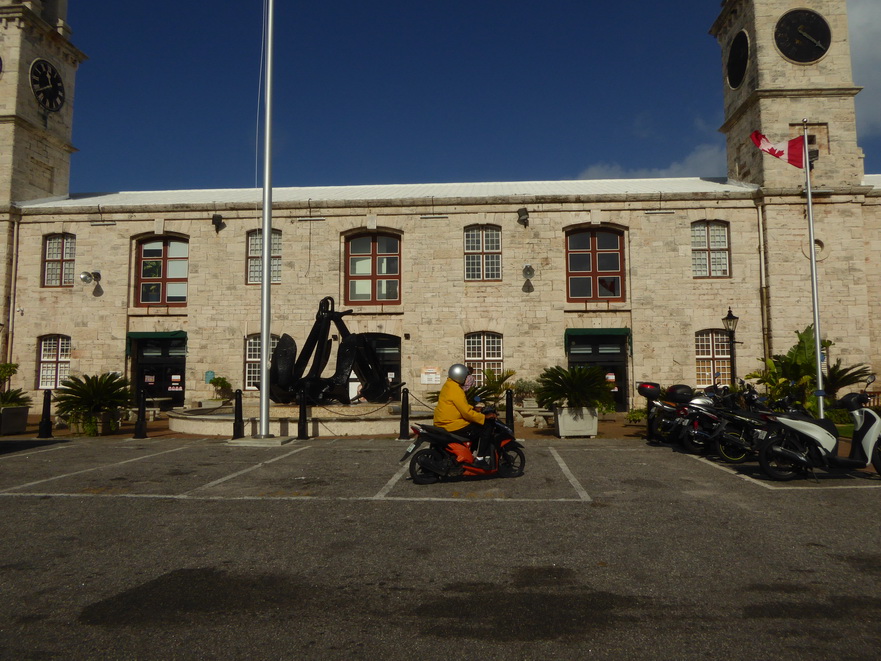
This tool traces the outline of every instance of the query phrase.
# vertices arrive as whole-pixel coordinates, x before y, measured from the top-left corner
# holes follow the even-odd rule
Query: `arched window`
[[[74,283],[75,269],[76,237],[72,234],[65,233],[48,235],[44,239],[43,252],[42,287],[72,287]]]
[[[567,300],[572,301],[624,301],[624,242],[622,233],[607,229],[588,229],[569,232],[566,236],[567,278]]]
[[[260,358],[262,342],[260,334],[253,334],[245,337],[244,372],[244,378],[245,390],[255,390],[259,389],[261,373],[260,368]],[[279,336],[271,334],[270,357],[279,341]]]
[[[188,243],[186,239],[171,237],[152,237],[137,242],[136,301],[136,306],[185,306],[187,302],[188,258]]]
[[[724,383],[731,383],[731,368],[730,345],[728,332],[723,329],[709,329],[695,333],[696,385],[702,387],[713,385],[717,379]]]
[[[476,225],[465,228],[464,233],[465,281],[498,281],[502,279],[501,260],[502,256],[501,239],[501,228],[493,225]]]
[[[485,370],[489,370],[496,374],[500,374],[504,371],[503,354],[503,336],[497,333],[489,332],[478,332],[465,334],[465,364],[473,369],[476,385],[483,385]]]
[[[345,299],[347,305],[388,305],[400,303],[401,278],[400,263],[401,251],[399,238],[393,234],[375,233],[357,235],[346,239]]]
[[[263,252],[262,230],[254,230],[247,233],[247,244],[248,248],[247,263],[247,284],[260,284],[262,280],[262,256]],[[271,272],[271,283],[281,283],[281,256],[282,234],[280,230],[273,229],[272,233],[270,274]]]
[[[725,278],[730,277],[730,254],[729,227],[728,223],[719,221],[699,221],[691,224],[692,260],[693,278]]]
[[[38,389],[49,389],[53,390],[59,387],[62,381],[69,376],[71,353],[71,337],[63,335],[49,335],[38,339],[39,382]]]

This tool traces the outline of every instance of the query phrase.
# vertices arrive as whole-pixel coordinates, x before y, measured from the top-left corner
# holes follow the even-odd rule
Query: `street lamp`
[[[729,339],[729,347],[731,366],[731,383],[732,387],[736,387],[736,376],[735,343],[735,333],[739,318],[733,314],[731,308],[729,307],[727,314],[722,320],[724,327],[728,333]]]

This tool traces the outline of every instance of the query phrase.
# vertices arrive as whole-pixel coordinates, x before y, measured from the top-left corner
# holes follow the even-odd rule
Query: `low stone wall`
[[[400,405],[380,406],[368,403],[349,406],[319,406],[307,408],[307,430],[310,438],[398,436],[400,429]],[[169,428],[173,432],[200,435],[232,436],[234,420],[233,407],[226,406],[211,410],[196,409],[168,412]],[[275,436],[298,436],[299,407],[293,406],[271,405],[269,419],[269,433]],[[243,409],[244,436],[256,436],[259,432],[259,407],[249,406]],[[414,408],[410,415],[410,421],[422,421],[431,420],[432,412]]]

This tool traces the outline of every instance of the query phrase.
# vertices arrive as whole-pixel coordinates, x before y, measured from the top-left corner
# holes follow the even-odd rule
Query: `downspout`
[[[762,331],[763,360],[769,359],[771,355],[771,317],[769,289],[767,282],[767,262],[768,248],[766,244],[766,207],[764,202],[758,202],[756,207],[757,213],[757,222],[759,241],[759,269],[760,279],[759,288]]]
[[[7,318],[7,331],[6,340],[3,352],[3,361],[8,363],[12,361],[17,291],[17,273],[19,257],[19,248],[21,216],[20,212],[13,218],[12,258],[9,276],[9,290],[10,294]]]

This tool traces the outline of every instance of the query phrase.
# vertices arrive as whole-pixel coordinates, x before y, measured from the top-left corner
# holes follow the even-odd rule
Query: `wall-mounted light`
[[[530,280],[534,277],[535,271],[531,264],[525,264],[522,271],[524,279]]]
[[[518,209],[517,213],[518,215],[517,222],[527,228],[529,224],[529,214],[527,209],[525,207]]]
[[[84,271],[79,274],[80,280],[85,284],[89,284],[93,282],[100,282],[101,278],[101,271]]]
[[[212,217],[212,223],[217,234],[220,230],[226,227],[225,223],[223,221],[222,215],[218,214],[214,214]]]

